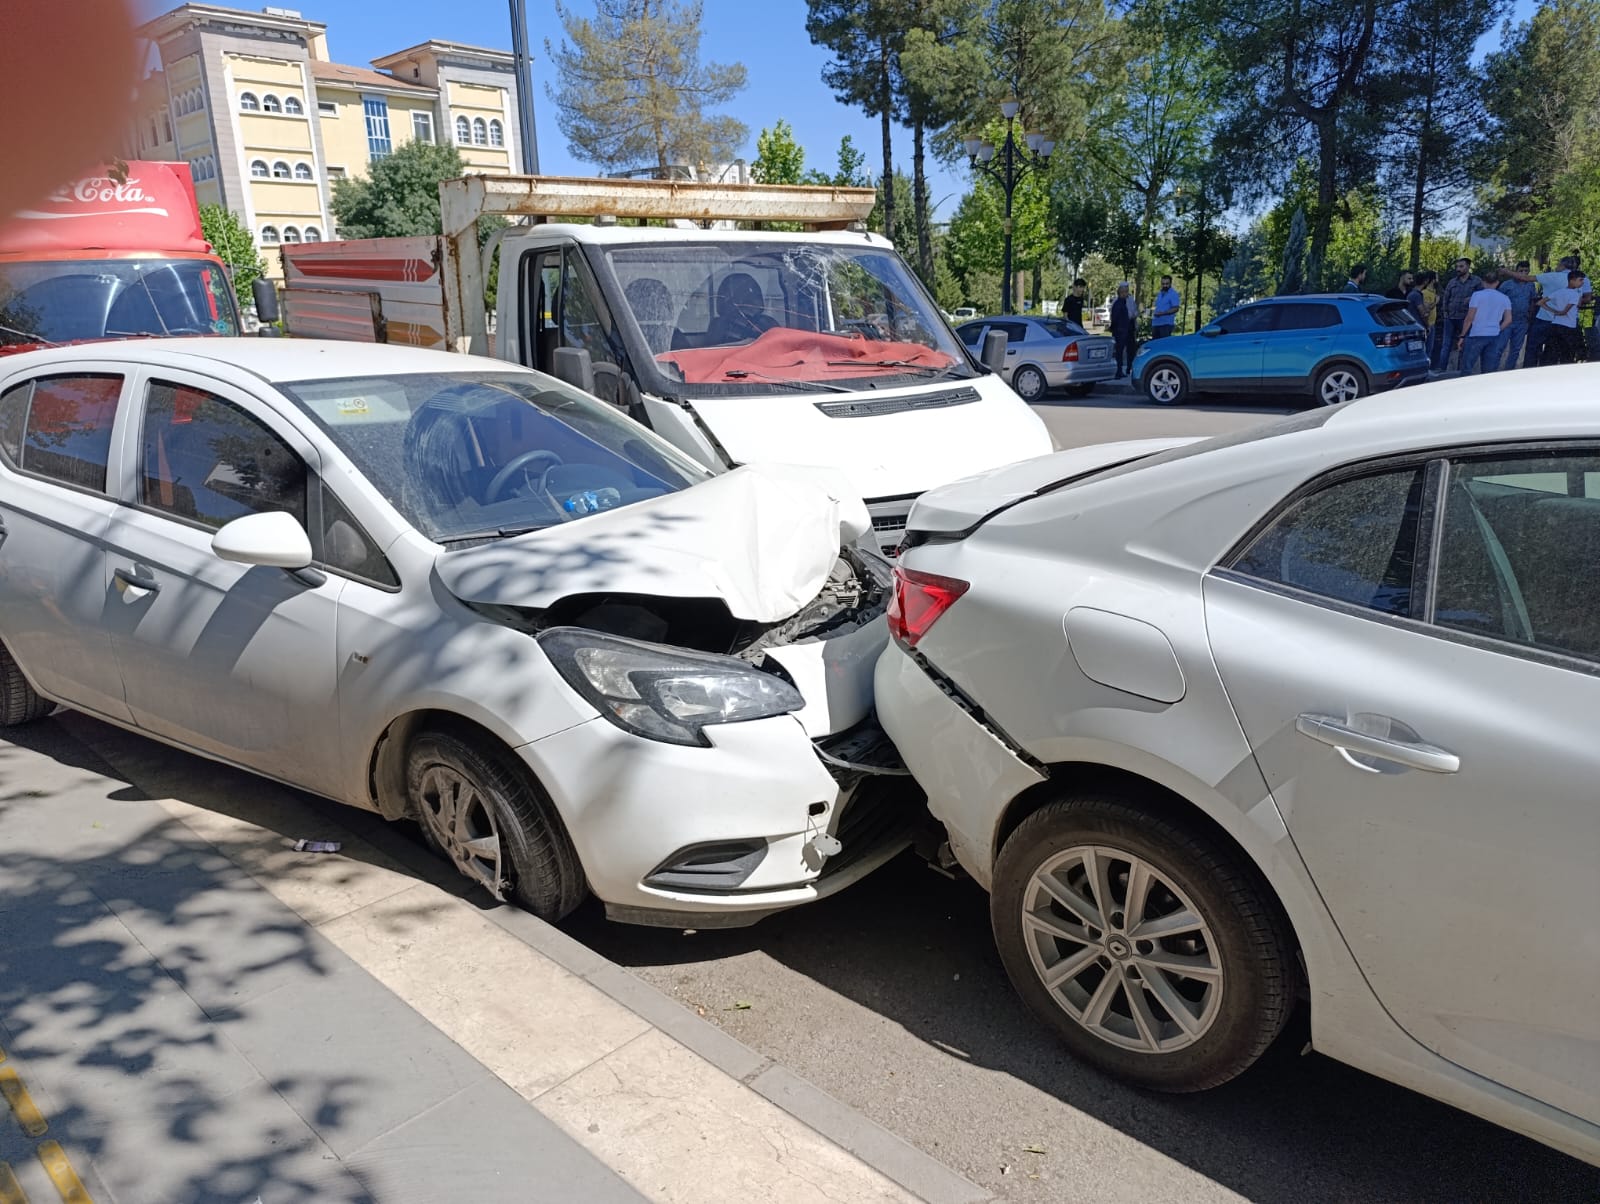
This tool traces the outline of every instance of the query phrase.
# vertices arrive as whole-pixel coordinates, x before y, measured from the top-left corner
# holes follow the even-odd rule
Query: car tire
[[[1364,372],[1352,365],[1340,363],[1326,366],[1316,376],[1313,387],[1313,394],[1318,403],[1325,406],[1346,403],[1367,395],[1369,390]]]
[[[1079,398],[1089,396],[1094,390],[1095,384],[1092,382],[1070,385],[1066,387],[1066,393],[1070,396]]]
[[[409,751],[406,778],[410,807],[430,846],[453,863],[463,876],[489,889],[497,898],[511,898],[542,919],[555,923],[581,904],[588,889],[578,856],[550,798],[525,767],[485,739],[462,736],[449,731],[428,731],[416,738]]]
[[[1012,379],[1012,388],[1025,402],[1034,402],[1042,399],[1047,389],[1047,382],[1042,372],[1037,368],[1030,365],[1024,365],[1016,370]]]
[[[0,643],[0,727],[15,727],[43,718],[51,713],[55,704],[37,693],[5,646]]]
[[[1182,366],[1171,360],[1162,360],[1153,364],[1146,370],[1144,378],[1144,391],[1151,402],[1161,405],[1178,405],[1187,401],[1190,391],[1190,382],[1186,371]]]
[[[1073,1054],[1102,1071],[1141,1087],[1170,1092],[1195,1092],[1225,1083],[1252,1065],[1279,1036],[1296,999],[1293,950],[1283,923],[1254,876],[1209,837],[1115,797],[1083,796],[1054,803],[1028,817],[1007,839],[997,860],[990,914],[999,951],[1011,982],[1034,1013],[1058,1033]],[[1044,884],[1044,877],[1093,906],[1100,888],[1085,891],[1091,855],[1113,909],[1078,917]],[[1138,922],[1124,912],[1136,864],[1146,888]],[[1199,922],[1174,934],[1140,940],[1136,932],[1164,919],[1171,927],[1192,917]],[[1153,962],[1180,957],[1195,974],[1167,973]],[[1069,930],[1087,939],[1057,935]]]

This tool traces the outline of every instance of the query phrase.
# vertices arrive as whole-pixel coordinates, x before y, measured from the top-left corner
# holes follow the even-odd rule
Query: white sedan
[[[27,722],[61,703],[169,743],[392,818],[413,817],[465,876],[552,919],[593,891],[615,917],[645,923],[739,924],[837,890],[904,847],[909,809],[887,745],[871,721],[872,666],[885,641],[888,568],[877,556],[865,507],[811,470],[746,467],[713,478],[632,420],[548,376],[423,350],[302,341],[201,339],[80,346],[0,359],[0,724]]]
[[[1583,367],[1463,379],[1317,411],[1223,440],[1131,442],[1065,452],[932,491],[913,508],[878,679],[879,714],[947,830],[951,854],[990,892],[993,930],[1011,980],[1032,1009],[1083,1060],[1146,1087],[1187,1092],[1223,1083],[1254,1063],[1305,999],[1315,1048],[1595,1162],[1600,1160],[1600,619],[1595,583],[1600,553],[1600,368]]]

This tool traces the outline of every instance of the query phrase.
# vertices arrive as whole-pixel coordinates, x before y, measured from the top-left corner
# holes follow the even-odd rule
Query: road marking
[[[29,1204],[28,1198],[18,1182],[10,1165],[6,1162],[0,1160],[0,1204]]]
[[[56,1187],[64,1204],[93,1204],[92,1199],[80,1180],[60,1144],[55,1141],[45,1141],[38,1146],[37,1155],[46,1172]]]
[[[9,1067],[0,1067],[0,1093],[8,1102],[24,1132],[31,1137],[40,1137],[48,1130],[48,1124],[17,1072]]]

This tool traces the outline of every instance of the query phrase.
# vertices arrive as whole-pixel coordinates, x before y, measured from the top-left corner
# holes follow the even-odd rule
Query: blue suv
[[[1429,369],[1425,331],[1404,301],[1375,295],[1326,294],[1269,298],[1238,308],[1194,334],[1145,342],[1136,355],[1132,371],[1134,387],[1158,404],[1177,405],[1194,394],[1210,392],[1308,393],[1326,406],[1348,401],[1371,393],[1427,380]]]

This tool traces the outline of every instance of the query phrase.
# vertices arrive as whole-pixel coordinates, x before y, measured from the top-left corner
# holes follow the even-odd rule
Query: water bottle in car
[[[563,504],[564,509],[569,513],[580,516],[615,507],[621,500],[620,492],[616,488],[605,487],[600,489],[580,492],[567,499]]]

